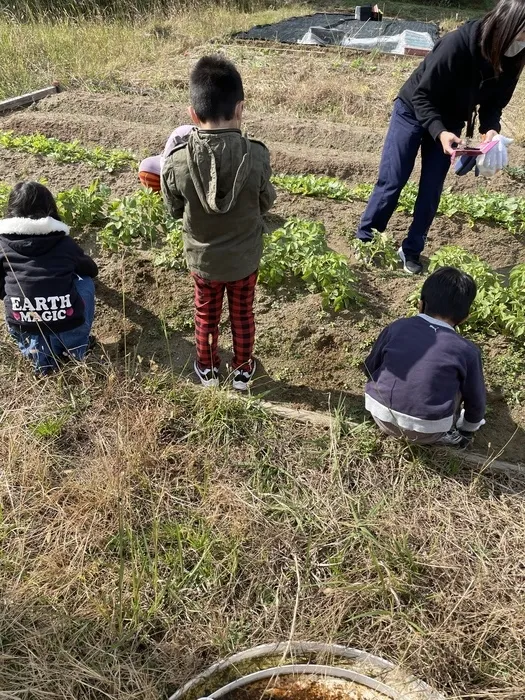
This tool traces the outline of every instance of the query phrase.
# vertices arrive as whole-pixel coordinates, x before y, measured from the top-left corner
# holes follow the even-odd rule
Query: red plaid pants
[[[219,367],[221,362],[218,350],[219,325],[222,311],[224,292],[227,293],[234,352],[232,363],[234,369],[244,366],[250,366],[255,338],[255,325],[253,309],[254,296],[258,270],[247,277],[238,281],[226,282],[207,280],[194,273],[192,275],[195,285],[195,332],[197,359],[200,368]]]

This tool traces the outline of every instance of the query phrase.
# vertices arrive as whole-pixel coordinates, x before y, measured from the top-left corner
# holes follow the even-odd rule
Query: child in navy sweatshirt
[[[365,362],[365,370],[369,379],[365,392],[365,405],[379,427],[386,434],[405,438],[420,445],[438,443],[465,447],[484,421],[486,395],[480,351],[474,344],[457,333],[454,327],[466,321],[477,292],[475,283],[470,275],[451,267],[438,268],[423,284],[418,316],[397,320],[382,331]]]

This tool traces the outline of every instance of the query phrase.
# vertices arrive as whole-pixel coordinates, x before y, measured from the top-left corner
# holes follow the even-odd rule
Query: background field
[[[319,296],[294,283],[274,292],[261,287],[257,299],[259,373],[254,393],[302,408],[334,411],[336,419],[330,432],[272,418],[254,401],[243,403],[222,392],[203,394],[192,385],[192,290],[186,272],[155,266],[155,250],[128,248],[113,255],[101,249],[94,227],[74,232],[101,266],[95,331],[101,345],[86,367],[69,368],[57,378],[36,383],[5,336],[1,347],[0,389],[4,402],[0,444],[2,508],[0,514],[2,607],[0,611],[0,698],[159,698],[222,655],[252,644],[290,637],[343,642],[396,660],[452,697],[509,700],[524,697],[523,480],[468,472],[457,458],[382,441],[364,418],[360,364],[382,326],[410,310],[408,298],[419,282],[398,272],[366,267],[357,261],[350,245],[364,203],[292,195],[281,190],[268,224],[275,229],[292,216],[324,223],[330,248],[348,257],[365,302],[338,314],[322,309]],[[35,20],[34,6],[15,17],[8,11],[0,22],[0,89],[6,97],[59,79],[67,90],[32,108],[0,118],[0,129],[132,151],[139,157],[159,152],[172,128],[186,120],[187,74],[196,58],[209,51],[223,51],[241,67],[247,91],[246,129],[269,145],[275,173],[334,175],[353,187],[374,180],[393,98],[418,59],[234,43],[230,32],[312,10],[307,3],[268,8],[254,5],[184,6],[142,15],[140,4],[118,17],[73,18],[65,13],[53,22]],[[525,358],[521,344],[501,335],[480,335],[489,386],[488,424],[476,441],[477,452],[523,460]],[[438,217],[429,237],[428,255],[448,243],[476,253],[502,274],[525,259],[525,239],[492,222]],[[119,197],[136,192],[139,183],[133,167],[111,174],[82,163],[59,164],[52,158],[2,149],[3,180],[11,184],[23,178],[44,178],[54,192],[102,180]],[[504,133],[514,137],[513,164],[525,166],[525,87],[522,83],[505,115]],[[446,29],[482,10],[393,5],[391,14],[439,20]],[[487,184],[488,191],[524,196],[524,184],[502,173]],[[477,193],[478,181],[451,177],[448,184],[455,193]],[[389,231],[401,241],[408,217],[398,212]],[[227,359],[229,335],[221,339]]]

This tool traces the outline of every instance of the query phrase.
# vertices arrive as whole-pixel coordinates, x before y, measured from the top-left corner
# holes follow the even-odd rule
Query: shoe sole
[[[194,362],[194,371],[197,376],[199,379],[203,387],[207,388],[218,387],[219,385],[219,379],[211,379],[209,380],[203,379],[198,370],[196,362]]]
[[[415,275],[420,274],[422,273],[422,269],[417,272],[414,272],[407,268],[406,263],[406,257],[403,251],[402,247],[400,247],[398,251],[398,256],[403,265],[403,270],[407,273],[411,275]]]

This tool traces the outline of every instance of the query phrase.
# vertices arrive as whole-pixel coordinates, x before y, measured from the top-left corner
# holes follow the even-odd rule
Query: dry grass
[[[524,484],[456,471],[452,463],[433,461],[427,453],[413,455],[394,443],[382,443],[365,427],[348,434],[343,423],[331,435],[268,417],[255,403],[245,403],[218,392],[199,392],[160,373],[125,375],[105,364],[73,369],[56,378],[35,385],[10,346],[1,347],[0,391],[6,399],[0,432],[2,565],[0,579],[2,596],[0,685],[3,697],[37,700],[68,698],[152,699],[164,696],[216,658],[252,644],[288,638],[297,601],[296,638],[347,643],[393,659],[454,697],[517,700],[525,683],[522,642],[525,634],[524,577],[521,555],[525,532]]]
[[[65,18],[51,21],[34,20],[22,23],[0,16],[0,99],[44,86],[57,79],[65,86],[82,85],[98,89],[117,86],[131,79],[139,69],[156,62],[163,56],[169,63],[169,72],[177,71],[176,58],[189,49],[218,36],[226,36],[234,32],[249,28],[252,24],[278,21],[284,17],[305,12],[306,8],[285,4],[276,10],[263,10],[253,13],[240,11],[227,4],[205,3],[169,14],[147,16],[136,20],[114,20]]]
[[[115,20],[63,18],[52,22],[37,20],[19,23],[6,17],[0,20],[0,98],[22,93],[58,80],[66,87],[79,86],[98,90],[118,89],[125,85],[134,88],[154,88],[177,100],[186,99],[185,89],[179,86],[187,77],[191,66],[203,53],[220,50],[228,54],[239,66],[243,74],[250,110],[293,113],[299,117],[308,115],[338,121],[352,120],[357,125],[386,126],[394,97],[419,59],[395,58],[378,55],[358,54],[343,50],[314,51],[295,48],[243,45],[224,43],[223,38],[254,25],[278,21],[285,17],[312,12],[306,4],[285,4],[276,9],[263,9],[253,12],[238,10],[230,3],[190,5],[184,9],[154,14],[139,19]],[[389,7],[389,14],[437,21],[446,29],[452,29],[470,13],[440,7],[396,4]],[[504,125],[507,133],[522,142],[525,138],[520,117],[525,99],[525,89],[519,86],[510,107],[506,110]]]

